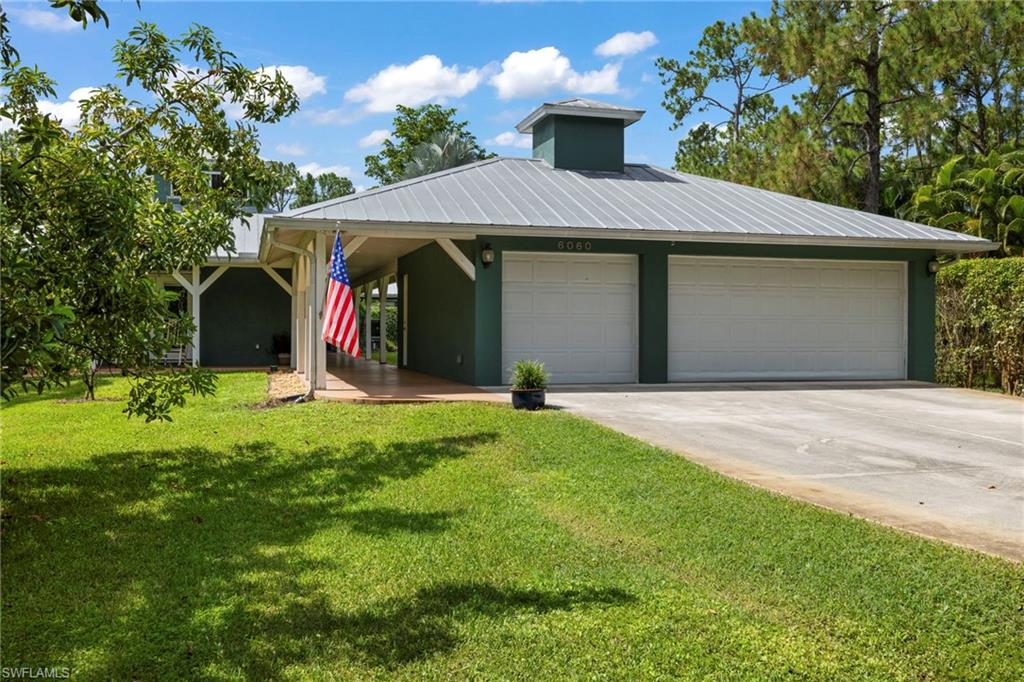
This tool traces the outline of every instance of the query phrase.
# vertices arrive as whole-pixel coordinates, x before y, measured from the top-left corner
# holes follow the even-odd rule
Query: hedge
[[[997,387],[1009,394],[1024,395],[1024,257],[1010,258],[984,258],[963,260],[940,271],[937,280],[936,378],[941,383],[972,388]]]

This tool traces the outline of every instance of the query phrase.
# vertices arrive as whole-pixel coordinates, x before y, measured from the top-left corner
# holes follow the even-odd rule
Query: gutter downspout
[[[309,270],[312,274],[312,268],[311,255],[307,250],[280,242],[275,238],[273,230],[267,232],[268,241],[270,245],[295,254],[306,259]],[[311,353],[309,360],[310,365],[309,388],[308,392],[301,398],[301,402],[308,402],[315,399],[316,365],[316,353]]]
[[[961,260],[961,253],[955,253],[952,260],[944,261],[939,260],[937,257],[928,262],[928,274],[934,276],[941,270],[957,263]]]

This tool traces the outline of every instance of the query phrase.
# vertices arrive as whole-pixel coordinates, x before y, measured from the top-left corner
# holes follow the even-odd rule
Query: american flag
[[[360,357],[359,333],[353,294],[345,261],[340,235],[336,235],[330,266],[330,277],[324,310],[322,338],[326,342],[355,357]]]

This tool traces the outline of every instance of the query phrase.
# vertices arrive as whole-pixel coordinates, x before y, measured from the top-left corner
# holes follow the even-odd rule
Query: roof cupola
[[[574,98],[541,105],[515,126],[520,133],[532,133],[533,157],[545,161],[555,168],[578,170],[624,172],[624,129],[644,116],[644,110],[629,108],[582,98]]]

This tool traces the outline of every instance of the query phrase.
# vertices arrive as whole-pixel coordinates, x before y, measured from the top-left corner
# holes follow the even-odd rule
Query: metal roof
[[[238,218],[231,221],[231,227],[234,234],[234,254],[222,249],[217,250],[210,256],[210,262],[258,262],[260,245],[264,221],[270,214],[257,214],[249,215],[245,220]]]
[[[570,235],[584,233],[592,237],[714,241],[888,246],[969,252],[996,248],[991,242],[974,236],[727,182],[645,165],[627,164],[623,173],[556,169],[539,159],[498,157],[281,213],[280,218],[330,220],[343,229],[352,229],[361,224],[383,224],[431,229],[436,226],[472,228],[492,234]]]
[[[607,103],[585,98],[574,98],[542,104],[515,126],[519,133],[530,133],[538,121],[551,115],[565,115],[581,117],[620,119],[623,123],[624,128],[643,118],[645,110]]]

